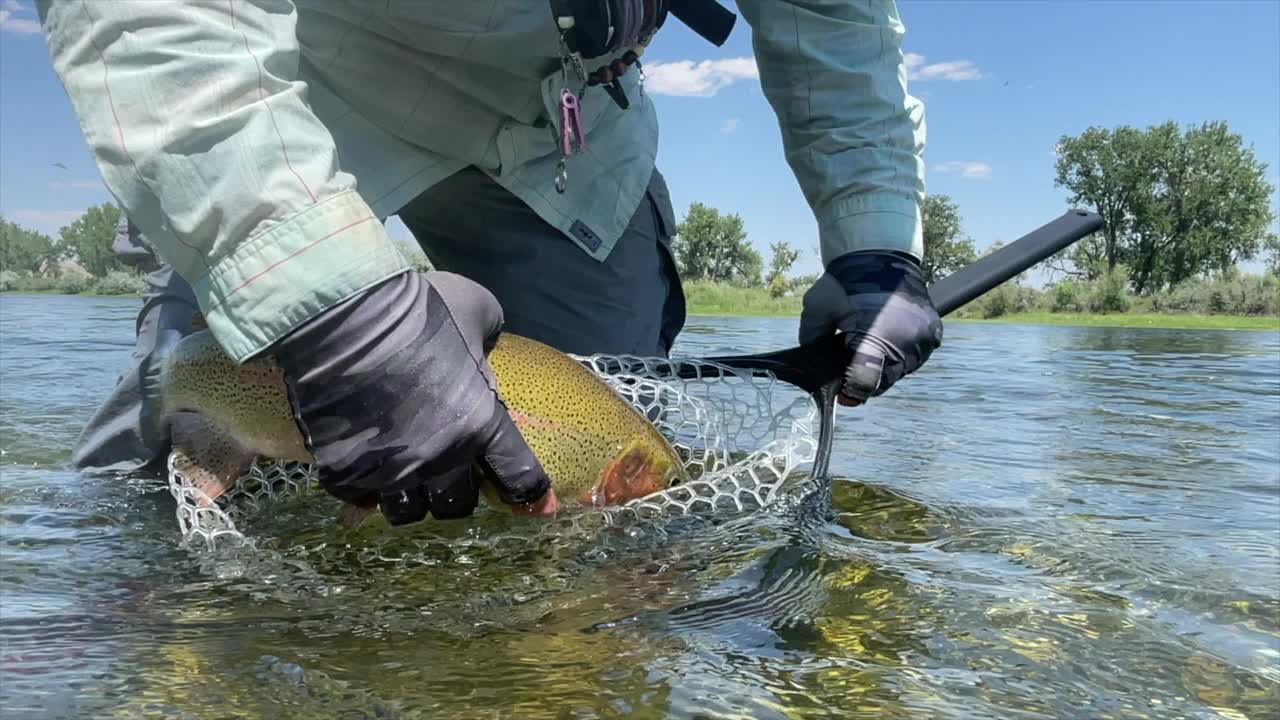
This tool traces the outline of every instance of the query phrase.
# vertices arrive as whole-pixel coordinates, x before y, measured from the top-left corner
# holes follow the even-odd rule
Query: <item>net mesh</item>
[[[816,458],[819,412],[809,396],[766,373],[742,371],[711,362],[610,355],[574,356],[617,391],[621,397],[646,416],[673,445],[689,472],[690,481],[618,506],[576,510],[548,523],[536,523],[524,539],[565,531],[598,532],[600,528],[658,521],[666,517],[751,511],[793,498],[804,491],[809,479],[801,469]],[[176,467],[171,453],[168,466],[169,489],[176,502],[177,521],[183,540],[213,547],[221,543],[253,543],[241,528],[246,519],[270,511],[276,503],[307,494],[323,495],[311,465],[259,457],[232,489],[213,502]],[[496,543],[512,537],[489,538]]]

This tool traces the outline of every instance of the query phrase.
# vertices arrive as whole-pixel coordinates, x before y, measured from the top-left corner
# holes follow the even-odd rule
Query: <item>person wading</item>
[[[664,179],[655,165],[659,119],[643,88],[643,49],[673,16],[718,46],[727,38],[735,18],[712,0],[418,0],[227,0],[223,2],[36,0],[48,48],[105,183],[125,212],[116,253],[149,272],[131,364],[78,439],[72,465],[86,472],[137,471],[162,464],[170,445],[153,400],[157,368],[199,310],[221,346],[237,362],[270,353],[284,370],[294,412],[325,489],[334,496],[381,509],[392,524],[471,515],[480,493],[468,469],[477,462],[509,503],[554,506],[547,478],[496,394],[484,357],[501,331],[519,333],[569,352],[667,356],[685,321],[684,295],[669,245],[675,222]],[[921,366],[942,342],[942,325],[921,277],[924,117],[922,104],[907,93],[902,21],[891,0],[739,0],[766,98],[775,112],[788,162],[817,219],[825,273],[805,295],[797,336],[801,342],[842,331],[855,351],[843,391],[845,404],[866,402]],[[383,222],[399,215],[439,273],[416,273],[388,237]]]

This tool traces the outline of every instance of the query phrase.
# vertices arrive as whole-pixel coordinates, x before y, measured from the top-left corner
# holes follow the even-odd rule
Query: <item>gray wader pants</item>
[[[580,354],[607,353],[666,357],[685,322],[685,299],[669,243],[674,230],[674,215],[663,177],[655,170],[646,197],[605,262],[596,261],[481,171],[466,168],[411,201],[397,213],[436,268],[466,276],[493,292],[504,309],[506,331],[540,340],[565,352]],[[189,285],[151,251],[134,226],[123,220],[113,250],[121,261],[145,269],[149,289],[137,319],[135,350],[112,392],[86,424],[73,450],[72,467],[85,472],[162,471],[170,448],[168,433],[143,406],[142,387],[177,340],[192,332],[191,320],[198,307]]]

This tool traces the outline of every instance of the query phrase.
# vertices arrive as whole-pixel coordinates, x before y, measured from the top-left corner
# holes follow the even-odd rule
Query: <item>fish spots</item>
[[[593,505],[621,502],[661,489],[682,466],[674,450],[651,423],[590,369],[567,355],[535,340],[503,333],[488,356],[501,397],[520,432],[545,469],[560,500],[588,498]],[[313,462],[293,416],[281,368],[269,356],[235,364],[206,329],[181,339],[168,359],[161,377],[166,415],[187,411],[206,420],[202,431],[239,463],[246,452],[284,460]],[[194,470],[230,467],[224,458],[194,453],[190,463]],[[215,471],[214,490],[222,483],[226,471]],[[486,487],[486,497],[496,502]]]
[[[176,455],[176,466],[209,501],[215,500],[233,487],[236,481],[252,462],[253,453],[247,450],[208,418],[194,413],[183,413],[172,420],[172,440]]]
[[[198,413],[229,439],[255,453],[280,459],[307,462],[312,460],[296,424],[285,388],[282,369],[267,357],[240,364],[234,363],[222,350],[208,330],[186,336],[175,347],[167,361],[161,378],[166,412],[187,411]]]

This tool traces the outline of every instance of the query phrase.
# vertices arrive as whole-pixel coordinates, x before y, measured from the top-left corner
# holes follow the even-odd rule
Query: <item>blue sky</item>
[[[965,229],[982,249],[997,240],[1008,242],[1065,211],[1065,191],[1053,187],[1053,144],[1062,133],[1075,134],[1092,125],[1148,125],[1170,120],[1183,124],[1224,119],[1268,165],[1269,182],[1280,188],[1280,3],[1270,0],[1048,2],[1035,0],[901,0],[899,8],[907,28],[905,50],[912,55],[911,91],[925,101],[928,132],[926,151],[928,192],[949,195],[960,205]],[[796,271],[818,272],[816,224],[784,159],[775,118],[760,91],[754,72],[748,26],[740,19],[725,47],[716,48],[671,21],[644,56],[650,96],[658,105],[662,126],[659,163],[670,185],[678,218],[694,200],[741,215],[752,242],[767,255],[768,243],[785,239],[804,251]],[[0,214],[51,234],[89,205],[110,200],[90,159],[71,108],[52,68],[29,0],[0,0]],[[409,239],[402,224],[391,222],[393,236]]]

